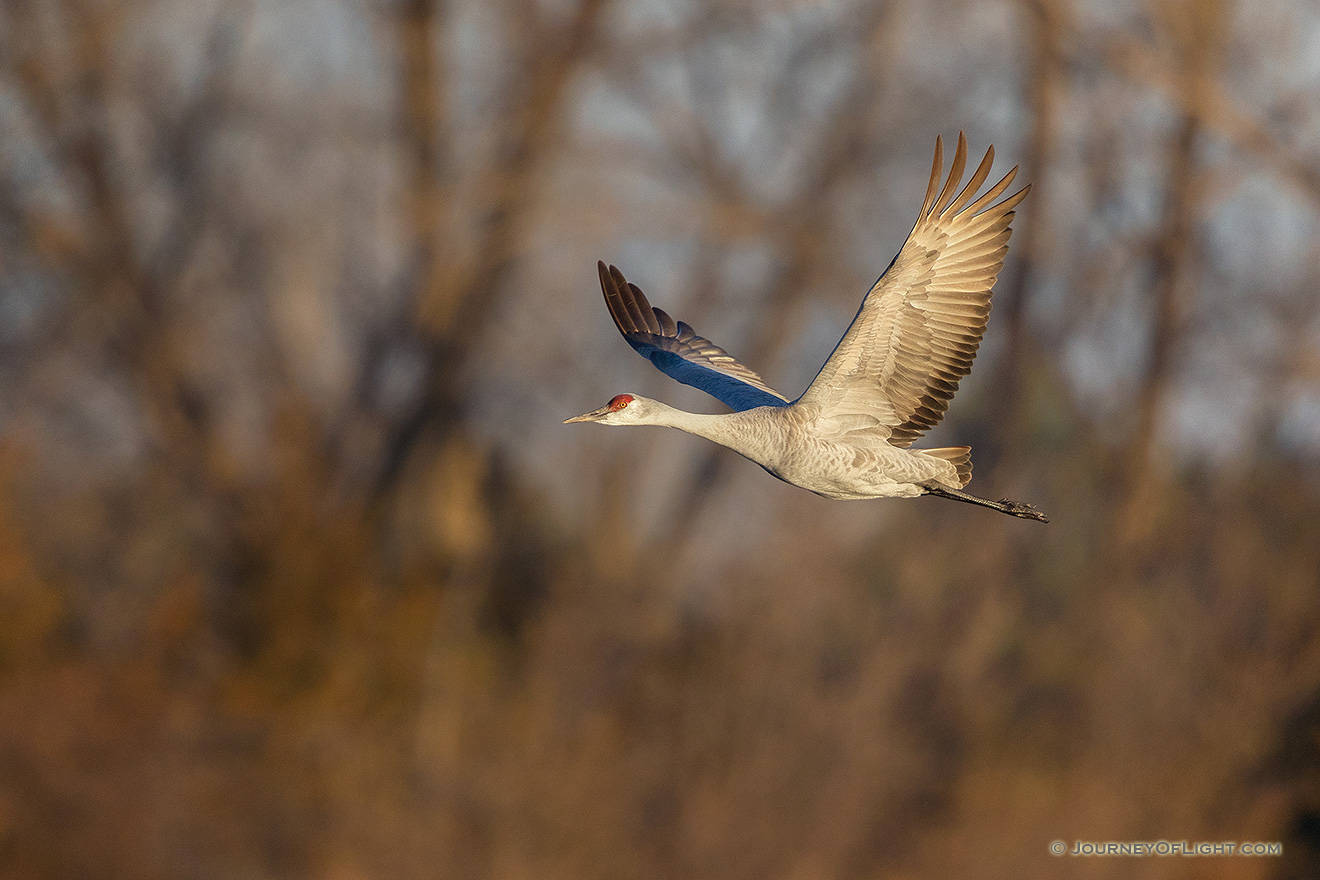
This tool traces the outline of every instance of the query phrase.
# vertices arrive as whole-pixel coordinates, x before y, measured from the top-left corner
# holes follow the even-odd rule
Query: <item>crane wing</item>
[[[641,290],[627,281],[618,268],[598,262],[601,284],[607,306],[616,325],[627,342],[663,372],[680,382],[703,390],[737,411],[768,405],[781,406],[788,404],[787,398],[765,384],[759,375],[737,361],[722,348],[694,332],[690,326],[681,321],[676,322],[663,310],[651,306]]]
[[[976,193],[988,176],[994,153],[992,146],[966,186],[955,197],[966,163],[966,141],[961,132],[950,173],[942,189],[943,146],[938,137],[927,194],[914,228],[897,256],[866,296],[852,324],[799,402],[819,408],[819,418],[845,425],[868,423],[894,446],[904,447],[941,420],[961,378],[969,372],[989,316],[991,291],[1007,251],[1013,208],[1026,196],[1029,186],[995,203],[1012,182],[1016,167],[977,199]]]

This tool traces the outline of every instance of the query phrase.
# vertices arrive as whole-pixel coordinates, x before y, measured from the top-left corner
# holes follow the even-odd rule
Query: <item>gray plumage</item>
[[[1014,208],[1028,194],[1029,186],[995,202],[1010,187],[1016,168],[978,197],[977,192],[989,175],[994,153],[991,147],[965,187],[959,189],[966,162],[966,141],[961,132],[950,173],[942,188],[943,146],[938,137],[926,196],[911,234],[886,271],[869,291],[850,326],[805,393],[792,402],[718,346],[656,307],[616,267],[597,264],[605,300],[617,328],[633,348],[674,379],[707,392],[736,411],[722,416],[687,413],[637,395],[618,395],[605,407],[565,421],[596,421],[605,424],[661,424],[698,434],[737,451],[779,478],[829,498],[844,499],[937,495],[986,506],[1015,516],[1047,521],[1029,505],[1011,501],[991,501],[961,491],[971,476],[970,448],[910,449],[911,443],[941,420],[960,380],[969,372],[989,317],[991,291],[1006,254]]]

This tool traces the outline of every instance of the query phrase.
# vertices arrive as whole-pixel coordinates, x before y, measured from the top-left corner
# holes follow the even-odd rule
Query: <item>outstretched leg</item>
[[[1031,505],[1006,499],[999,501],[993,501],[961,491],[938,486],[924,486],[926,493],[932,495],[987,507],[1016,517],[1032,519],[1043,522],[1049,521],[1046,515],[1038,511]]]

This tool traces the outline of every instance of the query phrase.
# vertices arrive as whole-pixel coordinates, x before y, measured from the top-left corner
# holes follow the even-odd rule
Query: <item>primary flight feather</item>
[[[792,402],[717,345],[657,307],[615,267],[597,263],[605,301],[617,327],[628,343],[670,377],[711,394],[735,411],[724,415],[693,414],[635,394],[618,394],[606,406],[565,422],[594,421],[610,425],[658,424],[675,427],[729,447],[785,481],[829,498],[848,499],[934,495],[977,504],[1019,517],[1048,521],[1030,505],[1007,500],[993,501],[961,491],[971,476],[970,447],[911,449],[911,443],[941,420],[961,378],[969,372],[989,317],[991,290],[1006,256],[1013,210],[1029,192],[1029,185],[996,202],[1012,183],[1016,167],[982,194],[976,194],[989,176],[994,154],[992,146],[966,185],[959,189],[967,158],[966,138],[961,133],[949,175],[942,188],[943,146],[938,137],[927,192],[913,230],[890,266],[866,295],[854,320],[807,390]]]

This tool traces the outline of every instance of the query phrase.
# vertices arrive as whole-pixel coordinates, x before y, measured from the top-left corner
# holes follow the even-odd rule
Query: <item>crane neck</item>
[[[671,427],[718,442],[722,442],[719,437],[723,432],[721,422],[725,415],[693,413],[678,409],[661,403],[650,421],[654,424]]]
[[[721,414],[692,413],[661,404],[652,418],[647,420],[651,423],[676,428],[727,447],[760,464],[766,464],[770,446],[766,428],[751,416],[752,411]]]

